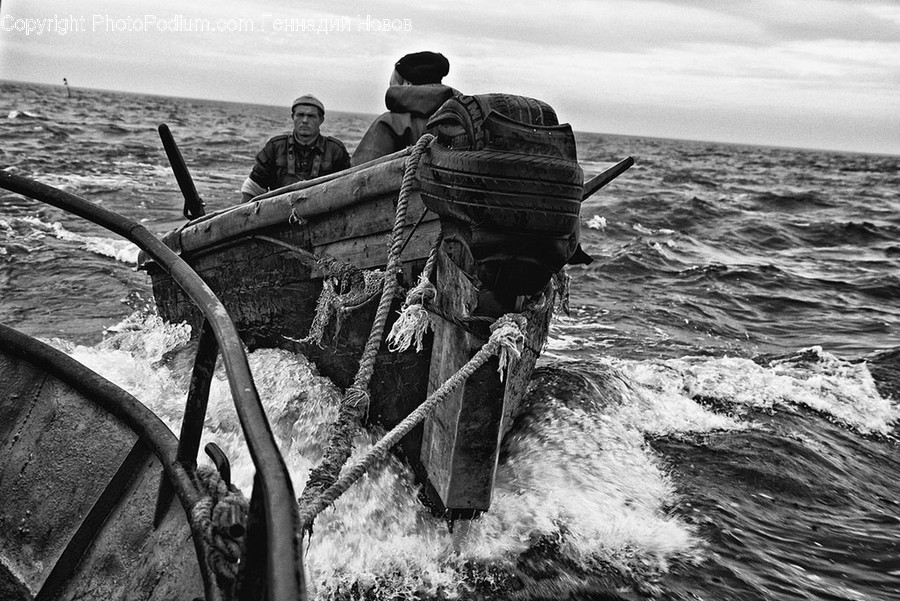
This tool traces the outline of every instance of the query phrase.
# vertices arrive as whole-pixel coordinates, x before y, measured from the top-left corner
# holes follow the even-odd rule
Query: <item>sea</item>
[[[305,567],[313,599],[833,600],[900,601],[900,156],[769,147],[577,132],[578,155],[587,179],[629,155],[636,165],[582,204],[581,242],[593,263],[569,268],[569,312],[559,310],[516,425],[504,439],[491,511],[451,528],[416,501],[416,486],[406,466],[389,456],[320,516],[306,547]],[[184,223],[183,202],[157,134],[157,125],[168,123],[209,212],[236,204],[256,152],[269,136],[290,129],[289,109],[278,107],[79,89],[0,81],[0,168],[63,189],[136,220],[160,236]],[[136,268],[137,248],[100,228],[46,205],[0,189],[0,321],[50,343],[135,395],[178,432],[192,358],[189,326],[164,323],[156,314],[148,276]],[[341,392],[300,356],[274,349],[250,353],[251,369],[299,493],[318,456]],[[249,495],[253,475],[222,370],[216,376],[203,440],[217,442],[231,459],[236,484]],[[354,149],[373,116],[328,111],[322,130]],[[372,447],[374,433],[357,438],[357,456]]]

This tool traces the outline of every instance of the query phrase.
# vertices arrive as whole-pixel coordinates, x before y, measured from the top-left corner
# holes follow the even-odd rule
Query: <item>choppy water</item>
[[[582,246],[597,259],[591,266],[571,268],[571,316],[557,316],[524,412],[505,444],[492,511],[455,536],[417,504],[409,472],[388,460],[318,519],[308,554],[308,570],[318,598],[602,599],[613,598],[694,600],[765,599],[900,600],[900,452],[898,448],[900,329],[900,157],[770,148],[579,133],[579,155],[588,177],[629,154],[638,164],[583,206]],[[209,210],[234,204],[259,143],[288,126],[288,109],[80,90],[69,100],[62,89],[0,82],[0,166],[86,197],[163,233],[181,223],[181,199],[155,131],[159,122],[169,123]],[[49,207],[0,190],[0,321],[57,345],[131,392],[178,428],[191,360],[185,327],[162,324],[153,314],[149,282],[135,267],[135,247]],[[269,349],[251,354],[253,373],[300,491],[339,393],[297,356]],[[224,379],[215,381],[206,433],[230,454],[239,486],[249,491],[250,469]],[[371,117],[329,112],[323,129],[355,148]]]

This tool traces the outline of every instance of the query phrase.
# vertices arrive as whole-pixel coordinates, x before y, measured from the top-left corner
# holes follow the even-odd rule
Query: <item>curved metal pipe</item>
[[[306,598],[303,573],[297,561],[303,556],[299,533],[299,517],[289,473],[277,446],[254,382],[237,330],[219,299],[191,267],[143,226],[136,222],[72,194],[0,169],[0,187],[52,205],[82,217],[130,240],[156,261],[185,291],[201,310],[212,327],[219,345],[236,409],[262,489],[266,521],[266,535],[268,540],[267,581],[271,588],[268,592],[271,600],[295,601]],[[283,528],[286,523],[291,523],[292,529]]]

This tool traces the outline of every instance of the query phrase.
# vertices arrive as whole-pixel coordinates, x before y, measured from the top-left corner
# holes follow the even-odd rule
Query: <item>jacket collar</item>
[[[314,147],[317,152],[324,153],[325,149],[325,140],[323,135],[319,133],[312,143],[307,145],[299,143],[292,131],[289,137],[289,143],[296,149],[304,149]]]
[[[455,89],[442,84],[426,84],[424,85],[400,86],[389,86],[385,96],[385,104],[389,111],[397,113],[414,113],[426,116],[430,116],[448,99],[454,95]]]

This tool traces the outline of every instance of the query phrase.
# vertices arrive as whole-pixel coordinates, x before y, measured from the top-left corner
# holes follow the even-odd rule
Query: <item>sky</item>
[[[286,106],[304,92],[318,96],[330,110],[377,114],[384,111],[384,93],[394,62],[405,53],[423,50],[441,51],[452,64],[444,82],[468,94],[502,92],[529,96],[549,102],[576,131],[879,153],[900,154],[900,0],[575,0],[571,1],[403,0],[264,0],[250,3],[230,0],[142,1],[3,0],[0,4],[0,79],[58,84],[66,77],[70,86]]]

